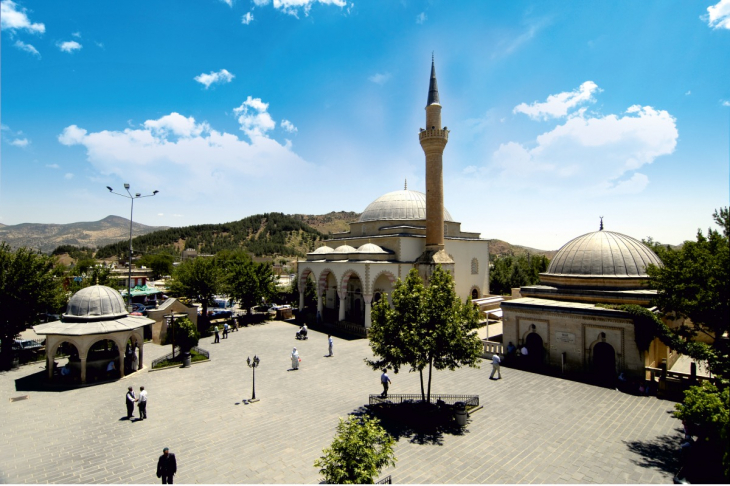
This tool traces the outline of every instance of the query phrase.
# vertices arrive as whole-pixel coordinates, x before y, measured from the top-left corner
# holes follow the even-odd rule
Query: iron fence
[[[435,403],[442,402],[448,405],[453,405],[457,402],[464,402],[467,407],[475,407],[479,406],[479,395],[462,395],[440,394],[430,394],[430,403]],[[369,405],[383,404],[387,403],[394,404],[408,402],[423,402],[421,394],[390,394],[385,397],[378,395],[369,395]]]
[[[159,364],[167,360],[173,360],[173,358],[177,361],[182,359],[180,348],[176,346],[174,351],[152,361],[152,370]],[[208,359],[210,359],[210,355],[209,351],[203,349],[196,346],[190,349],[204,356]]]
[[[382,479],[374,483],[375,484],[392,484],[392,478],[390,474]]]

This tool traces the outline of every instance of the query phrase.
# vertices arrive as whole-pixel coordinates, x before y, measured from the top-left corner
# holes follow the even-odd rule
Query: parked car
[[[136,313],[140,313],[142,315],[147,315],[147,309],[144,304],[137,303],[133,303],[132,306],[132,312]]]

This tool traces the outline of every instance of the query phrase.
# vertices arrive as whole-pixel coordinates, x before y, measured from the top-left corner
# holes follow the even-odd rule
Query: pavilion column
[[[87,351],[84,351],[84,356],[79,356],[80,360],[80,364],[81,382],[82,384],[86,383],[86,378],[87,372],[86,374]]]
[[[49,348],[47,345],[46,349],[47,357],[46,355],[47,366],[48,378],[50,382],[53,378],[54,367],[53,364],[53,354],[49,353]]]
[[[323,297],[318,290],[317,297],[317,310],[318,314],[322,315],[323,305]]]
[[[304,310],[304,292],[305,291],[301,290],[299,292],[299,310],[300,312]]]
[[[373,295],[371,294],[362,294],[365,302],[365,311],[364,320],[366,329],[371,327],[371,311],[372,307],[371,306]]]
[[[346,292],[340,292],[339,294],[340,298],[339,307],[339,313],[338,320],[340,321],[344,321],[345,319],[345,310],[346,296]]]
[[[143,354],[144,340],[143,338],[140,342],[139,349],[139,361],[138,370],[142,370],[143,368]]]
[[[123,378],[125,375],[125,365],[124,358],[125,360],[124,350],[121,346],[117,346],[119,353],[119,364],[120,362],[119,368],[120,378]]]

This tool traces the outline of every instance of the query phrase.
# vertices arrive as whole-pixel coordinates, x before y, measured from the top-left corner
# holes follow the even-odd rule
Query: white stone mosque
[[[387,193],[376,199],[367,207],[357,221],[351,223],[349,232],[336,234],[298,263],[300,299],[299,308],[304,310],[304,295],[307,279],[314,278],[317,290],[317,311],[325,322],[347,322],[369,328],[371,321],[371,304],[386,295],[390,295],[396,279],[404,279],[414,266],[427,279],[435,265],[439,264],[453,273],[457,295],[463,300],[480,298],[489,293],[489,260],[488,241],[480,238],[480,234],[462,231],[460,223],[454,220],[444,206],[443,195],[442,160],[449,132],[441,123],[441,110],[434,64],[432,60],[431,74],[426,111],[426,129],[420,129],[419,138],[426,160],[426,193],[405,189]]]

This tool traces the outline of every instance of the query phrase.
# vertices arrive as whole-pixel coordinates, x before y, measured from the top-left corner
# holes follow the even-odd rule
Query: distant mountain
[[[324,234],[305,223],[299,218],[279,213],[267,213],[247,217],[242,220],[220,224],[207,224],[165,229],[134,238],[133,247],[137,254],[152,253],[161,251],[173,254],[179,254],[186,249],[194,249],[203,254],[214,254],[224,250],[246,250],[257,257],[288,256],[302,256],[316,247],[316,243],[327,238]],[[116,255],[123,256],[128,250],[127,240],[99,248],[95,258],[108,258]]]
[[[513,245],[505,241],[496,239],[489,239],[489,248],[490,256],[496,256],[500,257],[505,256],[517,256],[530,254],[531,255],[539,255],[544,256],[551,260],[557,252],[557,250],[541,250],[517,245]]]
[[[27,247],[39,250],[45,253],[51,253],[57,246],[64,245],[98,247],[122,240],[129,240],[129,220],[121,217],[111,215],[99,221],[64,224],[48,224],[26,223],[15,225],[0,225],[0,241],[6,241],[12,248]],[[143,225],[139,223],[133,223],[132,234],[137,236],[167,228]]]

